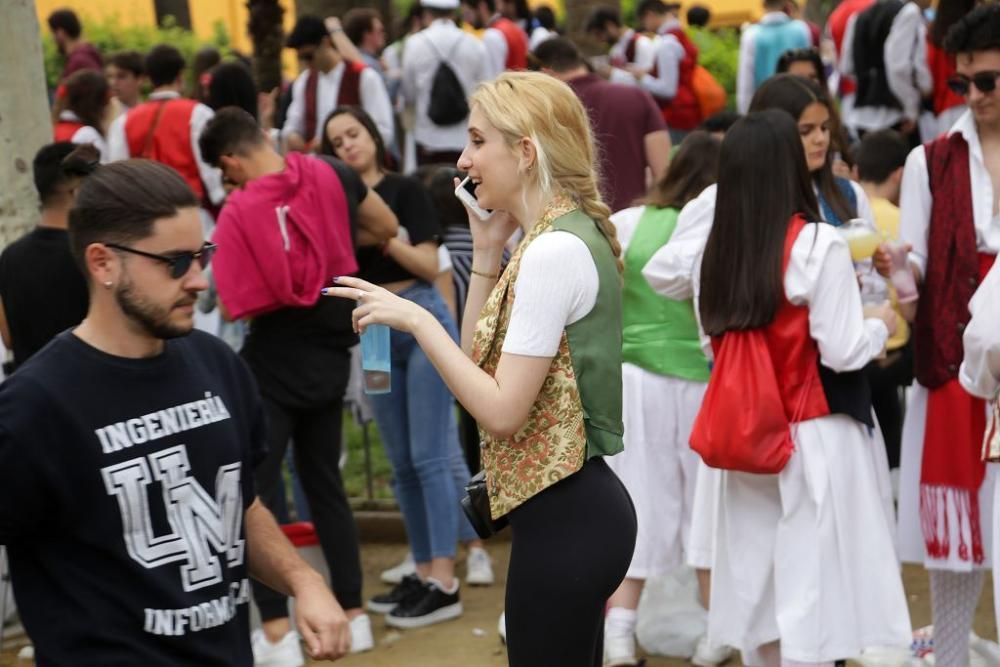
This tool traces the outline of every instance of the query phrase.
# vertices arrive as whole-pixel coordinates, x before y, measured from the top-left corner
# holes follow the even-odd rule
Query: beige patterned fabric
[[[587,444],[582,403],[571,358],[567,335],[564,331],[548,375],[523,427],[510,439],[497,439],[481,429],[482,457],[490,499],[491,514],[494,519],[501,517],[544,489],[578,471],[585,461]],[[557,197],[545,210],[540,220],[524,238],[484,306],[473,338],[472,359],[490,375],[495,375],[513,306],[515,284],[523,251],[538,236],[551,230],[553,221],[577,208],[566,197]]]

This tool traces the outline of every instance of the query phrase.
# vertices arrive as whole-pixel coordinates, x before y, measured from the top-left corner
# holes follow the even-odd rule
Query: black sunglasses
[[[206,242],[199,251],[193,252],[187,251],[168,256],[151,253],[129,247],[111,243],[104,244],[109,248],[142,256],[165,263],[170,267],[170,276],[174,279],[183,278],[189,271],[196,259],[202,269],[207,268],[217,248],[215,244]]]
[[[996,89],[997,83],[997,79],[1000,78],[1000,71],[984,71],[977,73],[971,77],[959,74],[952,76],[948,81],[948,87],[958,95],[967,96],[970,90],[970,85],[974,85],[981,93],[986,94],[990,93]]]

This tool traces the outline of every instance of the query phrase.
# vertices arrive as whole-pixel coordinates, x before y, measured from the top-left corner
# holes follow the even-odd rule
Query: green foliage
[[[105,57],[121,50],[135,50],[144,53],[157,44],[168,43],[179,49],[190,64],[199,49],[206,46],[216,46],[225,57],[229,52],[231,42],[225,26],[220,20],[213,27],[213,35],[208,41],[178,26],[172,17],[168,17],[160,27],[141,25],[123,25],[116,17],[100,22],[89,19],[85,15],[80,17],[85,27],[84,38],[98,48]],[[57,86],[64,62],[48,30],[44,28],[42,37],[46,76],[49,87]]]
[[[735,109],[735,97],[739,52],[739,33],[734,29],[720,29],[716,30],[690,27],[686,30],[699,50],[699,64],[709,71],[727,92],[727,109]]]

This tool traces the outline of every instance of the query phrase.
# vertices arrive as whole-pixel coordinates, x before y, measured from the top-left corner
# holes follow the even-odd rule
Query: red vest
[[[130,157],[151,159],[172,167],[180,174],[199,198],[205,199],[205,191],[192,144],[191,129],[191,117],[197,102],[189,99],[176,98],[165,100],[155,100],[142,103],[129,111],[125,121],[125,133]]]
[[[361,72],[367,67],[362,63],[357,62],[345,61],[345,68],[335,102],[335,106],[361,106],[360,83]]]
[[[684,131],[696,129],[702,119],[700,106],[692,82],[694,69],[698,60],[698,49],[680,27],[667,31],[666,35],[672,35],[679,41],[685,52],[684,58],[680,61],[677,91],[674,98],[670,100],[656,98],[664,119],[669,127]],[[658,58],[651,73],[654,77],[658,76]]]
[[[82,129],[85,125],[79,122],[73,121],[60,120],[54,125],[54,142],[71,142],[74,136],[78,130]]]
[[[807,306],[797,306],[788,301],[782,285],[781,304],[773,321],[765,327],[763,331],[771,356],[786,415],[791,419],[798,413],[801,421],[822,417],[831,413],[819,371],[819,354],[817,344],[810,334],[809,325],[809,310]],[[787,271],[793,245],[807,222],[800,216],[796,216],[789,224],[784,245],[783,274]],[[808,386],[808,395],[802,396]]]
[[[523,30],[511,20],[500,16],[488,26],[502,33],[507,44],[507,55],[505,66],[506,70],[523,70],[527,68],[528,40]]]
[[[957,94],[948,87],[948,79],[956,73],[955,57],[934,44],[928,34],[927,47],[927,59],[933,82],[933,112],[938,115],[950,108],[961,105],[966,103],[963,97]]]
[[[917,380],[925,387],[934,389],[957,377],[963,357],[963,331],[970,318],[968,304],[981,281],[972,200],[968,144],[960,133],[942,136],[924,145],[932,203],[928,237],[928,254],[926,270],[914,327],[914,369]]]

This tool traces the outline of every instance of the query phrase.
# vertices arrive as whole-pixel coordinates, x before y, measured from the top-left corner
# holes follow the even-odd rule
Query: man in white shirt
[[[588,20],[586,32],[597,41],[609,45],[610,49],[608,54],[610,67],[607,77],[611,82],[636,85],[636,79],[626,70],[630,64],[646,72],[653,68],[656,52],[653,42],[646,36],[633,29],[623,26],[617,8],[602,6],[595,9]]]
[[[930,0],[882,0],[852,17],[848,22],[841,53],[840,70],[843,75],[857,79],[857,90],[854,104],[845,117],[846,124],[858,133],[894,128],[906,135],[914,146],[920,141],[916,131],[923,98],[932,92],[932,78],[927,64],[926,33],[923,12],[930,4]]]
[[[737,83],[737,110],[744,115],[749,111],[751,98],[756,90],[766,79],[775,74],[780,57],[786,51],[794,49],[805,49],[811,45],[811,34],[808,26],[804,21],[792,19],[784,10],[786,0],[764,0],[763,4],[766,12],[759,22],[743,30],[741,37]]]
[[[415,108],[415,126],[413,130],[418,164],[448,163],[455,164],[467,141],[467,118],[451,125],[436,125],[428,115],[433,84],[440,63],[445,62],[451,68],[462,87],[467,98],[478,84],[490,77],[486,48],[484,44],[455,25],[454,16],[460,0],[421,0],[423,29],[406,41],[402,73],[402,92],[406,105]]]
[[[372,118],[386,145],[391,145],[394,138],[394,123],[392,107],[385,85],[377,72],[359,62],[348,61],[336,48],[324,22],[317,17],[305,15],[300,17],[286,42],[287,47],[297,50],[299,62],[311,63],[310,67],[299,75],[292,86],[292,99],[282,131],[282,138],[288,150],[312,150],[319,146],[325,118],[338,106],[357,105],[364,109]],[[334,31],[342,32],[342,28],[334,22]]]
[[[678,145],[689,131],[696,129],[702,119],[699,104],[693,88],[692,79],[693,69],[697,65],[698,49],[683,31],[678,18],[680,3],[665,3],[661,0],[643,0],[637,7],[636,13],[643,30],[657,33],[654,65],[649,71],[633,64],[627,67],[641,86],[653,95],[660,107],[669,129],[672,142]]]
[[[968,637],[986,570],[996,557],[1000,530],[995,495],[996,464],[981,462],[986,412],[975,383],[969,383],[969,368],[960,374],[963,332],[970,332],[969,307],[978,311],[973,294],[1000,248],[1000,92],[1000,5],[992,3],[977,8],[957,22],[948,33],[943,46],[956,57],[956,74],[949,82],[953,89],[962,93],[969,108],[947,134],[911,152],[904,169],[900,202],[901,238],[912,246],[909,260],[920,290],[914,327],[915,383],[911,389],[903,428],[898,538],[901,561],[922,563],[930,571],[936,664],[968,664]],[[891,259],[882,247],[874,259],[881,274],[891,273]]]

